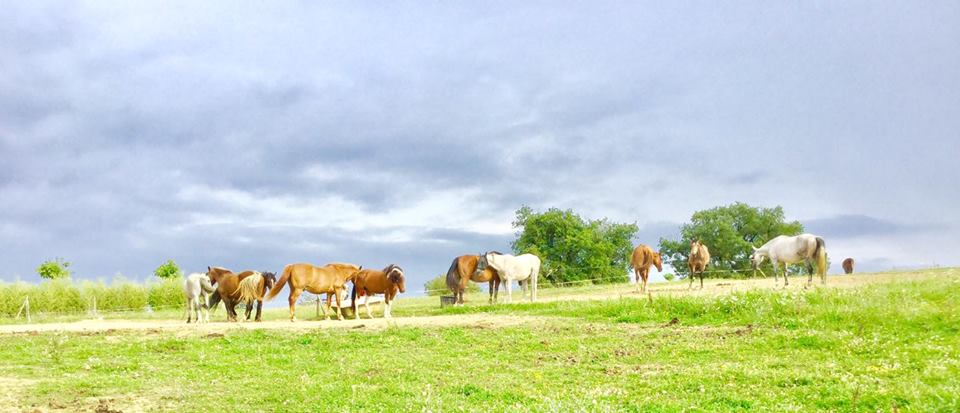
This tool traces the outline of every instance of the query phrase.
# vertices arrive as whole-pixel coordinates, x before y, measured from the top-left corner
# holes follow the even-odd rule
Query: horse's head
[[[656,267],[659,273],[663,271],[662,266],[662,258],[660,253],[659,252],[655,252],[653,256],[653,263]]]
[[[751,256],[752,267],[754,270],[758,269],[764,258],[764,256],[761,252],[760,250],[755,247],[752,247],[754,252]]]
[[[384,273],[387,278],[392,284],[396,285],[400,293],[405,293],[405,279],[403,269],[396,265],[392,264],[385,268]]]
[[[488,265],[487,258],[487,254],[479,253],[478,254],[478,260],[477,262],[475,274],[479,274],[484,271],[487,267]]]
[[[272,289],[276,283],[276,274],[272,272],[265,271],[260,274],[264,280],[264,286],[266,290]]]
[[[207,270],[206,275],[210,281],[211,285],[216,284],[219,279],[219,274],[220,276],[219,269],[216,267],[210,267],[209,265]]]

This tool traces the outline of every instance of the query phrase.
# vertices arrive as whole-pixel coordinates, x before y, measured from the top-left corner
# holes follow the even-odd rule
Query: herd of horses
[[[335,313],[338,319],[343,320],[342,300],[348,284],[352,282],[351,307],[355,318],[359,319],[358,302],[362,297],[368,317],[373,318],[369,308],[369,296],[383,295],[385,318],[391,318],[392,305],[398,294],[405,292],[404,269],[392,263],[382,270],[366,269],[354,264],[344,263],[332,263],[322,266],[303,263],[286,265],[278,278],[273,272],[244,271],[237,274],[223,267],[208,267],[207,272],[189,274],[184,281],[184,292],[187,303],[187,321],[209,322],[209,308],[215,308],[221,300],[226,308],[228,321],[238,321],[236,306],[244,303],[246,307],[246,320],[250,319],[255,302],[257,311],[254,321],[261,321],[262,304],[277,296],[285,286],[289,287],[288,303],[290,321],[296,321],[295,307],[299,296],[305,291],[318,295],[327,294],[326,305],[322,307],[325,319],[329,319],[332,303],[336,302]],[[475,255],[465,255],[454,258],[446,275],[446,285],[453,295],[455,304],[464,304],[463,296],[469,282],[489,283],[489,303],[497,303],[500,284],[506,283],[507,302],[512,302],[512,282],[517,281],[521,288],[521,298],[528,295],[531,302],[536,301],[541,260],[534,254],[512,255],[491,251]],[[814,268],[822,283],[826,282],[827,263],[825,242],[822,238],[811,234],[802,234],[795,236],[777,236],[758,248],[754,247],[751,259],[754,270],[759,270],[764,259],[770,259],[774,272],[774,280],[778,283],[778,271],[782,263],[784,271],[784,286],[788,285],[787,264],[804,263],[809,274],[808,285],[813,283]],[[662,272],[662,259],[660,253],[641,243],[633,251],[629,262],[636,278],[637,292],[646,292],[650,268],[655,267]],[[696,239],[691,242],[687,261],[691,288],[695,278],[699,277],[702,290],[704,274],[710,261],[709,248]],[[852,258],[847,258],[841,263],[846,274],[853,273],[854,262]]]

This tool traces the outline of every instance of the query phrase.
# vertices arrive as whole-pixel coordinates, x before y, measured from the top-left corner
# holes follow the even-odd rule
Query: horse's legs
[[[647,284],[649,273],[649,267],[641,269],[641,273],[642,283],[641,292],[646,292]]]
[[[507,283],[506,287],[508,295],[507,301],[508,303],[512,303],[512,280],[508,279],[506,281]]]
[[[341,291],[337,290],[335,290],[335,297],[337,305],[336,315],[338,320],[343,320],[344,318],[342,314],[343,312],[342,308],[341,295]]]
[[[387,319],[392,318],[391,310],[392,304],[392,303],[389,296],[389,292],[384,293],[384,318]]]
[[[704,272],[705,268],[701,268],[700,272],[699,270],[700,285],[701,291],[704,287]]]
[[[364,305],[367,315],[368,313],[368,318],[372,319],[374,318],[370,309],[369,304],[369,293],[365,293],[364,298]]]
[[[244,303],[245,305],[245,311],[246,321],[249,321],[252,313],[253,307],[252,303],[253,299]]]
[[[789,265],[786,261],[783,264],[783,273],[784,283],[784,287],[788,286],[788,275]]]
[[[634,268],[635,282],[635,289],[638,294],[640,291],[640,285],[641,281],[640,270],[639,268]]]
[[[261,322],[262,320],[262,312],[263,300],[257,300],[257,305],[255,321],[257,322]]]
[[[489,292],[488,304],[493,304],[494,302],[494,278],[491,278],[488,283],[488,294]]]
[[[531,288],[531,302],[535,302],[537,297],[538,283],[538,277],[539,267],[532,270],[530,278],[532,290]]]
[[[194,299],[190,298],[188,298],[187,303],[187,318],[186,323],[190,324],[192,313],[193,313]]]
[[[298,288],[294,288],[291,282],[291,290],[290,294],[288,298],[289,312],[289,317],[291,322],[296,321],[295,312],[296,301],[301,293],[302,293],[303,289]]]
[[[499,277],[495,278],[494,289],[494,303],[498,303],[498,295],[500,286],[502,282],[502,281]]]

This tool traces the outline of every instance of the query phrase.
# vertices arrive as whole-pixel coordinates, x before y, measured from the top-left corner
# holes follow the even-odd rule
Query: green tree
[[[428,281],[424,284],[424,288],[428,296],[439,296],[451,293],[446,284],[446,274],[442,274]],[[480,292],[481,290],[478,284],[473,282],[469,282],[466,289],[466,293],[471,293]]]
[[[669,240],[661,238],[659,246],[664,262],[669,262],[678,274],[684,276],[688,275],[687,259],[692,239],[698,239],[709,248],[711,256],[710,269],[716,270],[741,271],[740,275],[751,275],[748,271],[751,267],[750,258],[753,246],[758,247],[774,237],[781,235],[796,235],[803,232],[803,227],[798,221],[786,222],[782,207],[767,208],[755,207],[739,202],[733,204],[695,212],[688,223],[681,226],[681,240]]]
[[[162,279],[178,278],[182,276],[182,272],[175,262],[171,259],[160,265],[154,272],[154,275]]]
[[[71,264],[62,258],[57,258],[53,260],[48,260],[44,262],[37,268],[37,272],[40,277],[48,279],[61,279],[70,277],[70,272],[68,268]]]
[[[599,283],[622,282],[628,279],[629,255],[633,248],[631,240],[638,229],[636,224],[624,224],[611,222],[607,219],[585,220],[571,210],[561,210],[553,208],[541,213],[535,212],[530,207],[524,206],[516,211],[516,219],[513,223],[513,227],[518,228],[517,239],[511,244],[516,254],[531,253],[540,257],[544,263],[541,272],[542,279],[552,283],[559,283],[586,280],[595,280]]]

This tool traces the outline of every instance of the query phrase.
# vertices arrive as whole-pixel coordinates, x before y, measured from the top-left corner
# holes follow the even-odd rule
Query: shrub
[[[70,272],[68,269],[70,263],[61,258],[57,258],[53,260],[48,260],[44,262],[37,268],[37,272],[40,277],[51,280],[56,279],[69,278]]]
[[[175,262],[171,259],[160,265],[154,272],[154,275],[162,279],[178,278],[182,278],[182,272]]]
[[[153,310],[176,308],[182,308],[186,302],[183,291],[183,280],[179,278],[169,278],[163,279],[158,282],[150,283],[148,287],[149,291],[148,303]]]
[[[674,274],[672,273],[666,273],[662,275],[667,282],[672,281],[676,278]]]

